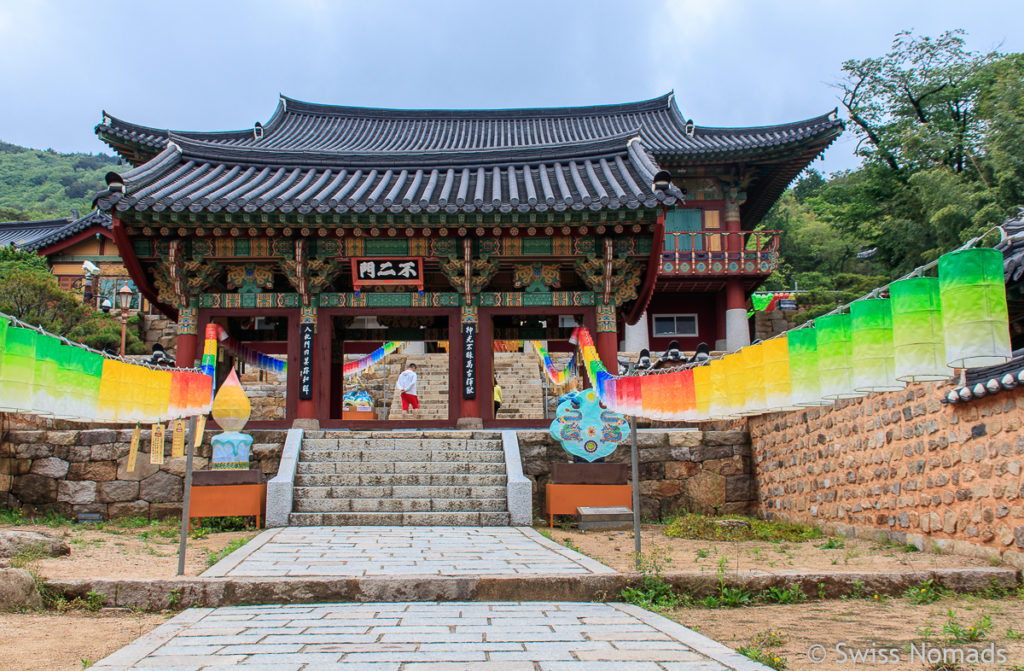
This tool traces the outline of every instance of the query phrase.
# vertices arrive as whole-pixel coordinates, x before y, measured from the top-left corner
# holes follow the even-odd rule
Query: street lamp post
[[[118,297],[121,314],[122,327],[121,334],[121,343],[120,352],[121,356],[125,356],[126,346],[126,328],[129,308],[133,292],[126,283],[118,292]]]

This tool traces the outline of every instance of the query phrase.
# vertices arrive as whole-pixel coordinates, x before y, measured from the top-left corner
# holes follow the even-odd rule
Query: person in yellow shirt
[[[494,413],[494,417],[496,418],[499,409],[502,403],[502,390],[500,386],[497,382],[495,377],[492,378],[493,384],[493,391]]]

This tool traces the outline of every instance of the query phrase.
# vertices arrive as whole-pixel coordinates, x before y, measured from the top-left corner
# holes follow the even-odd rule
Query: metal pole
[[[186,548],[188,533],[191,488],[192,484],[192,473],[194,450],[194,439],[196,430],[197,418],[194,416],[189,419],[188,427],[186,431],[186,460],[181,524],[177,575],[184,575],[185,565]]]
[[[637,441],[637,425],[635,416],[630,416],[631,442],[632,497],[635,562],[638,569],[640,569],[641,559],[640,491],[639,486],[639,465]]]

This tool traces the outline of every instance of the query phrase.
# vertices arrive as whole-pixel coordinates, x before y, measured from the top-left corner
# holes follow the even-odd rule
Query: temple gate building
[[[718,349],[735,349],[750,342],[745,298],[777,265],[778,233],[752,230],[791,181],[843,131],[834,113],[786,125],[723,129],[698,126],[683,117],[669,94],[648,101],[595,107],[495,110],[392,110],[312,104],[282,97],[270,121],[244,130],[221,132],[166,131],[127,123],[105,113],[95,132],[134,168],[120,175],[111,172],[97,206],[112,216],[111,234],[135,284],[147,299],[178,323],[177,362],[186,366],[197,360],[205,325],[215,319],[235,337],[263,351],[289,357],[286,420],[317,420],[322,427],[349,426],[340,413],[342,355],[369,351],[388,339],[423,343],[448,350],[448,415],[421,426],[493,425],[491,391],[493,341],[545,338],[556,351],[577,323],[592,330],[601,359],[614,371],[618,350],[662,349],[673,339],[689,350],[703,341]]]

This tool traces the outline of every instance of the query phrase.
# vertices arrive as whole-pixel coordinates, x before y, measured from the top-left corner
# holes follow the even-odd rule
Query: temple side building
[[[834,113],[784,125],[728,129],[697,126],[678,112],[672,93],[651,100],[608,106],[496,110],[392,110],[312,104],[282,97],[270,121],[243,130],[222,132],[167,131],[128,123],[105,113],[95,132],[134,167],[121,175],[110,173],[96,205],[112,217],[111,233],[138,290],[178,324],[178,361],[185,366],[197,358],[204,326],[214,319],[240,340],[268,353],[289,356],[287,419],[317,420],[321,426],[346,426],[340,411],[342,357],[390,340],[444,344],[449,355],[448,418],[437,425],[488,425],[490,416],[493,341],[544,338],[556,350],[577,323],[590,328],[604,363],[614,369],[619,349],[662,348],[675,339],[687,350],[702,342],[732,350],[750,342],[745,299],[777,266],[778,233],[752,230],[790,182],[843,131]]]

